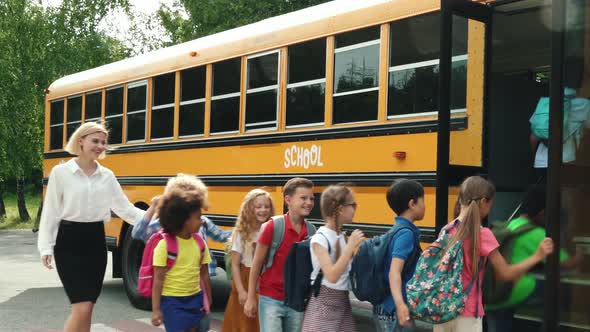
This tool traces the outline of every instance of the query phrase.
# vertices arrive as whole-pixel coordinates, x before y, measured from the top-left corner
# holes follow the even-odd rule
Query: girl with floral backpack
[[[481,226],[482,220],[489,214],[495,195],[495,188],[492,183],[479,176],[473,176],[464,180],[460,188],[459,198],[460,210],[459,216],[442,230],[437,240],[425,250],[419,260],[414,276],[407,286],[407,294],[410,311],[416,319],[434,323],[434,332],[482,332],[482,319],[484,312],[482,301],[482,283],[486,263],[491,263],[497,279],[504,280],[516,280],[554,251],[552,239],[547,238],[540,243],[536,253],[526,260],[514,265],[509,265],[498,250],[499,244],[490,230]]]

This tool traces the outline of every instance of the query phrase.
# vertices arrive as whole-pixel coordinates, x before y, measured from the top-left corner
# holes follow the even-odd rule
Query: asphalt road
[[[55,270],[49,271],[41,265],[36,247],[36,235],[29,230],[17,230],[13,231],[0,231],[0,303],[0,332],[60,332],[69,311],[69,304]],[[139,310],[132,307],[127,299],[124,289],[122,279],[113,279],[111,273],[111,261],[110,254],[102,293],[95,308],[91,331],[96,332],[106,332],[119,331],[124,332],[163,331],[150,325],[150,312]],[[214,305],[212,315],[212,330],[220,332],[226,300],[229,294],[230,286],[222,269],[218,269],[219,273],[213,280]],[[374,331],[370,318],[371,312],[367,305],[357,302],[352,302],[357,331],[368,332]]]

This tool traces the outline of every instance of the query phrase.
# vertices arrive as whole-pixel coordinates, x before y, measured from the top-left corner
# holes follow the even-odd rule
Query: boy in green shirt
[[[538,246],[546,237],[545,224],[545,208],[546,190],[544,185],[539,184],[529,187],[525,195],[522,203],[520,216],[509,223],[508,228],[511,232],[532,223],[536,227],[518,236],[514,243],[512,255],[511,264],[516,264],[524,260],[533,255],[536,251]],[[526,274],[515,283],[507,300],[502,303],[490,305],[486,305],[486,312],[488,332],[512,332],[512,327],[513,317],[516,307],[527,302],[532,302],[538,298],[542,299],[544,289],[543,280],[537,280],[531,274]],[[574,257],[570,257],[564,249],[560,249],[560,258],[561,266],[565,268],[570,268],[575,265],[576,261]]]

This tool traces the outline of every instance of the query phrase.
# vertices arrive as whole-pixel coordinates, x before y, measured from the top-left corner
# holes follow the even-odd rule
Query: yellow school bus
[[[282,206],[282,186],[290,177],[303,176],[315,181],[317,198],[326,185],[345,181],[354,183],[359,206],[353,228],[361,228],[368,236],[382,233],[390,227],[394,216],[385,201],[385,189],[397,178],[416,179],[425,185],[426,218],[418,223],[425,243],[434,240],[437,172],[437,121],[439,38],[436,32],[440,22],[439,1],[372,0],[368,1],[335,1],[60,78],[47,89],[46,102],[44,173],[46,178],[53,166],[69,157],[63,150],[64,143],[78,125],[86,121],[105,121],[110,129],[109,144],[115,148],[104,161],[104,165],[114,171],[130,200],[138,206],[146,208],[152,196],[161,193],[168,178],[180,172],[198,175],[209,186],[211,206],[206,214],[221,227],[232,227],[245,193],[256,187],[266,187],[278,206]],[[466,18],[456,33],[460,45],[452,59],[455,95],[451,107],[451,144],[457,148],[450,159],[473,166],[482,166],[482,137],[484,54],[484,24]],[[130,239],[131,227],[116,217],[106,225],[108,246],[113,253],[115,275],[122,275],[132,302],[141,306],[135,291],[135,282],[142,246]],[[403,36],[413,25],[422,45],[412,45],[413,41]],[[322,222],[317,203],[310,218]],[[215,255],[221,253],[222,244],[210,243]],[[422,41],[421,34],[431,36]]]
[[[68,137],[84,121],[105,121],[110,129],[109,145],[115,146],[103,164],[113,170],[131,202],[146,209],[151,197],[161,193],[168,178],[180,172],[198,175],[209,186],[211,206],[206,213],[218,226],[231,229],[246,191],[262,186],[271,193],[277,207],[282,207],[282,185],[290,178],[301,175],[314,181],[317,196],[327,184],[352,181],[358,204],[355,222],[346,229],[360,228],[369,236],[384,233],[392,224],[394,215],[385,202],[385,190],[395,178],[415,179],[425,186],[426,217],[418,223],[423,244],[431,242],[451,216],[461,179],[472,174],[490,175],[499,188],[494,218],[508,218],[532,174],[532,169],[522,157],[529,144],[515,133],[528,131],[528,120],[541,89],[515,93],[507,90],[495,97],[494,91],[540,85],[547,91],[547,68],[551,62],[549,43],[539,42],[543,32],[550,36],[544,18],[535,12],[552,9],[541,1],[395,0],[337,0],[60,78],[49,87],[46,97],[44,175],[46,179],[52,167],[70,156],[62,150]],[[146,306],[136,293],[137,273],[143,246],[130,238],[131,226],[115,217],[106,225],[108,245],[113,254],[113,276],[122,276],[131,302],[138,307]],[[222,258],[222,244],[209,243],[215,256]],[[310,217],[315,223],[322,223],[317,203]],[[517,81],[521,72],[530,73],[523,82]],[[498,20],[492,39],[491,19]]]

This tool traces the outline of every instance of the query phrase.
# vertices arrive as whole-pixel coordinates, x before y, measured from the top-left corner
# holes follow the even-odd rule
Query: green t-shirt
[[[545,229],[541,227],[537,227],[523,234],[516,239],[514,244],[511,264],[516,264],[525,260],[536,252],[540,243],[545,239],[546,235]],[[512,307],[522,303],[533,293],[536,285],[536,279],[529,274],[525,274],[521,279],[517,281],[513,288],[509,297],[504,303],[486,306],[486,310],[497,310]],[[507,227],[511,232],[531,222],[522,216],[511,221]],[[569,258],[567,252],[561,248],[560,255],[560,263]]]

